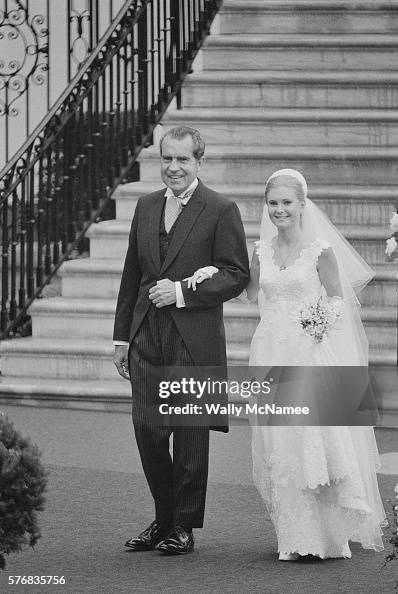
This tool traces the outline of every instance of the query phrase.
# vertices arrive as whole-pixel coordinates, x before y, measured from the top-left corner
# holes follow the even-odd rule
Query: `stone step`
[[[238,107],[288,108],[383,109],[393,109],[398,107],[398,73],[393,71],[343,71],[303,70],[297,71],[260,69],[262,70],[231,70],[195,72],[187,77],[184,82],[182,97],[183,107],[223,107],[227,108]]]
[[[114,349],[111,340],[79,340],[75,338],[58,337],[54,338],[44,338],[29,337],[2,341],[0,347],[2,374],[6,377],[18,377],[75,379],[84,378],[88,380],[106,380],[115,376],[115,367],[112,360]]]
[[[385,263],[385,244],[386,230],[382,227],[372,227],[362,228],[358,226],[354,227],[350,226],[340,226],[339,229],[348,240],[353,247],[371,267]]]
[[[396,33],[398,29],[398,2],[372,0],[358,2],[314,0],[298,0],[293,1],[285,0],[276,1],[272,0],[225,0],[220,11],[220,34],[235,34],[249,31],[253,33],[272,33],[276,31],[282,34],[318,32],[328,34],[389,33]]]
[[[381,182],[385,185],[395,186],[398,178],[398,149],[393,147],[314,147],[302,146],[288,147],[237,145],[210,145],[206,152],[206,162],[201,172],[201,179],[212,186],[219,184],[229,184],[262,183],[276,170],[285,167],[299,169],[308,180],[309,186],[330,185],[334,184],[356,186],[374,185]],[[160,181],[158,147],[150,147],[142,151],[140,161],[140,176],[142,180],[154,182],[154,187],[159,187]]]
[[[67,261],[60,267],[57,273],[60,280],[61,293],[64,298],[87,298],[116,299],[119,289],[125,253],[118,259],[98,259],[91,257]]]
[[[114,318],[116,306],[116,299],[104,299],[99,294],[97,298],[92,299],[86,298],[74,298],[58,297],[36,300],[29,309],[32,317],[32,335],[37,338],[59,338],[61,341],[63,336],[70,338],[82,339],[107,338],[112,341]]]
[[[3,378],[0,382],[0,400],[2,404],[16,404],[26,406],[41,406],[59,408],[71,408],[85,410],[131,412],[131,385],[117,374],[113,379],[105,379],[98,381],[94,379],[88,380],[84,378],[74,379],[46,378],[44,382],[42,378],[23,378],[19,377],[9,378]]]
[[[359,297],[361,304],[368,307],[397,307],[397,279],[398,271],[397,267],[390,264],[383,264],[385,265],[374,266],[375,273],[375,277],[365,288],[360,294]]]
[[[123,262],[127,251],[130,226],[130,222],[111,220],[109,221],[104,221],[91,225],[86,235],[90,240],[90,257],[94,259],[112,260],[116,259]]]
[[[309,196],[329,217],[336,225],[349,223],[354,226],[373,225],[387,226],[393,211],[393,205],[398,202],[398,189],[393,186],[354,186],[348,185],[347,187],[339,186],[310,186],[309,191]],[[245,222],[255,222],[261,220],[264,198],[264,184],[252,184],[241,185],[215,184],[211,187],[221,194],[228,197],[236,202],[240,210],[242,218]],[[117,220],[131,221],[138,198],[153,191],[155,187],[151,182],[135,182],[119,186],[113,197],[116,203],[116,216]]]
[[[115,300],[97,299],[76,299],[57,297],[36,301],[31,308],[33,335],[37,338],[58,338],[62,340],[65,335],[78,340],[87,339],[92,340],[96,338],[112,340],[115,306]],[[397,316],[396,307],[374,307],[362,308],[361,315],[365,325],[370,343],[380,348],[396,348],[396,336]],[[249,343],[258,323],[259,319],[257,305],[253,304],[241,304],[237,302],[229,302],[224,305],[224,317],[228,343]]]
[[[265,68],[269,70],[293,70],[326,69],[330,71],[337,70],[395,70],[398,53],[398,37],[394,35],[362,35],[292,34],[288,35],[275,33],[262,35],[245,34],[231,35],[212,35],[206,39],[202,54],[202,65],[204,70],[260,70]]]
[[[393,353],[397,353],[397,323],[396,308],[393,308],[393,310],[387,319],[386,317],[377,321],[364,319],[364,325],[369,344],[374,350],[385,349],[391,349]],[[385,313],[387,317],[387,312],[385,312]]]
[[[105,339],[81,339],[60,337],[52,338],[42,338],[28,337],[11,340],[5,340],[0,343],[0,348],[2,375],[5,381],[14,383],[15,379],[28,378],[32,383],[41,380],[42,384],[50,380],[65,380],[96,381],[101,383],[118,377],[113,361],[114,348],[111,340]],[[248,352],[248,346],[244,346],[239,345],[228,345],[227,354],[230,364],[245,364]],[[3,380],[0,385],[4,384]]]
[[[363,147],[396,146],[398,142],[398,114],[397,110],[325,109],[263,108],[246,107],[242,108],[188,108],[181,110],[169,109],[162,121],[165,130],[180,125],[188,125],[199,129],[207,145],[223,145],[240,144],[256,146],[293,146],[302,145],[311,147],[322,146],[338,147],[357,146]]]

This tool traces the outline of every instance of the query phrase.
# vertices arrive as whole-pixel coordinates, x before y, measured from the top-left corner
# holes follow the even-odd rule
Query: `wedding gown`
[[[376,469],[379,465],[378,451],[372,427],[319,426],[252,426],[252,449],[254,482],[265,502],[276,531],[278,542],[278,551],[316,555],[322,558],[333,557],[351,557],[348,541],[360,542],[364,548],[383,550],[381,526],[387,523],[377,484]],[[355,361],[355,345],[344,323],[340,324],[341,339],[338,326],[318,345],[303,332],[299,323],[299,313],[303,305],[316,301],[324,291],[317,272],[317,259],[328,243],[318,238],[302,250],[297,260],[281,271],[273,260],[273,249],[270,242],[262,240],[256,243],[260,262],[259,293],[259,307],[261,318],[252,340],[250,352],[250,366],[359,365],[359,360]]]

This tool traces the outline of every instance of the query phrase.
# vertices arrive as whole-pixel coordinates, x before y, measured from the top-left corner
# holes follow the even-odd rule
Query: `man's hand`
[[[149,299],[155,304],[157,308],[161,308],[176,303],[176,298],[175,283],[168,279],[163,279],[158,281],[156,285],[149,290]]]
[[[113,361],[117,368],[119,374],[126,380],[130,380],[130,377],[128,369],[128,355],[129,345],[115,345],[115,351]]]

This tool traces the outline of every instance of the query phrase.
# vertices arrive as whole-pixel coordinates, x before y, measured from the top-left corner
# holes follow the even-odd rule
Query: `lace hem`
[[[311,554],[323,557],[341,557],[345,546],[349,540],[361,543],[362,547],[379,551],[383,549],[382,528],[387,525],[386,517],[377,484],[376,469],[378,458],[373,432],[364,428],[332,427],[259,428],[255,427],[252,436],[253,476],[255,485],[264,500],[277,534],[279,550],[285,552],[296,552],[302,555]]]
[[[310,554],[322,558],[349,557],[348,541],[359,542],[363,548],[378,551],[384,550],[382,528],[387,525],[386,519],[381,517],[375,512],[344,507],[336,496],[338,485],[325,488],[321,493],[310,490],[297,490],[290,482],[284,486],[272,484],[265,474],[256,486],[265,503],[276,531],[279,551],[288,552],[296,552],[302,555]]]

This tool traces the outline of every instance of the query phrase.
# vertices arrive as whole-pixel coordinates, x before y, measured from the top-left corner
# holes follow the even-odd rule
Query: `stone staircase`
[[[207,142],[206,161],[201,177],[205,183],[235,200],[241,210],[250,249],[259,232],[265,178],[276,168],[294,167],[302,171],[310,184],[310,197],[329,215],[353,245],[376,270],[376,278],[361,295],[363,318],[371,345],[371,361],[379,391],[384,424],[398,424],[398,408],[396,354],[396,264],[384,264],[384,244],[393,205],[398,199],[398,44],[398,0],[333,0],[226,0],[183,90],[183,110],[169,109],[163,122],[164,128],[184,123],[199,128]],[[0,393],[2,400],[17,400],[22,403],[129,410],[130,385],[118,377],[112,362],[112,333],[114,310],[130,223],[138,196],[160,187],[158,148],[154,145],[141,153],[139,182],[120,186],[115,194],[116,218],[90,227],[90,258],[66,262],[59,271],[61,295],[36,301],[32,307],[33,337],[2,342],[2,378]],[[257,323],[257,307],[231,302],[224,306],[229,359],[232,364],[247,361],[250,338]]]

